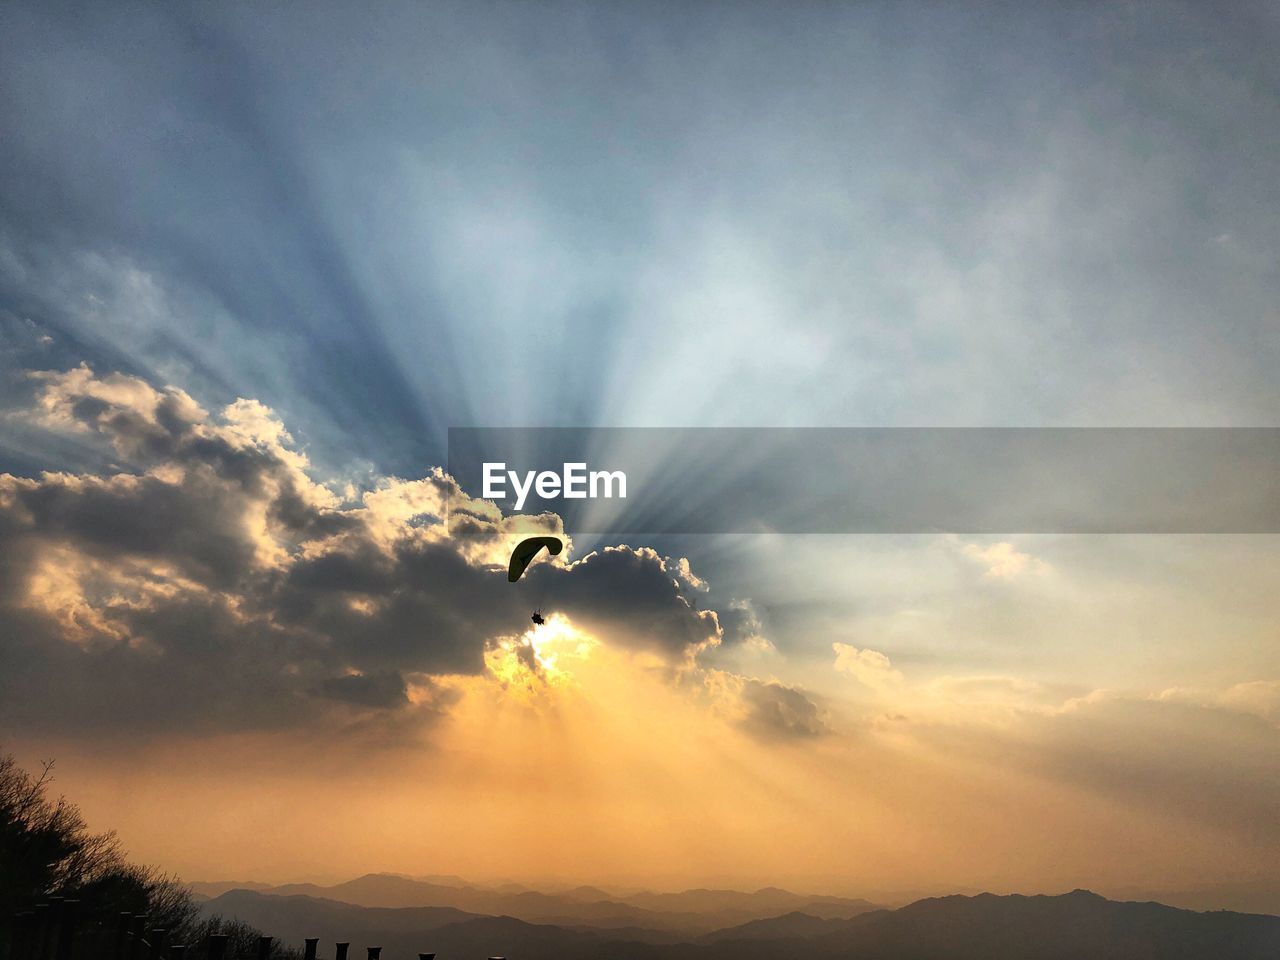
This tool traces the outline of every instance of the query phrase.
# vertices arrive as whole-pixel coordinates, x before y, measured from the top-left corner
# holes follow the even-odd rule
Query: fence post
[[[133,915],[131,937],[128,949],[128,960],[140,960],[139,950],[149,917],[144,913]]]
[[[55,955],[58,960],[72,960],[72,954],[76,930],[79,901],[73,899],[64,899],[59,906],[58,930],[56,951]]]
[[[273,938],[269,936],[259,936],[258,943],[257,960],[269,960]]]
[[[419,960],[435,960],[436,953],[418,953]]]
[[[25,911],[17,915],[15,925],[15,936],[13,950],[13,957],[17,960],[31,960],[32,946],[34,938],[34,931],[35,917],[33,911]]]
[[[379,960],[381,950],[381,946],[367,946],[368,956],[368,960]]]
[[[224,960],[228,941],[228,936],[225,934],[211,934],[208,939],[208,960]]]
[[[49,909],[46,922],[47,928],[44,944],[43,957],[47,960],[54,960],[57,956],[57,946],[61,931],[64,913],[64,898],[60,896],[50,896],[49,901]]]
[[[39,933],[37,912],[33,909],[28,911],[25,918],[24,949],[22,960],[37,960],[37,954]]]
[[[335,942],[335,960],[347,960],[348,951],[350,944],[349,942]]]
[[[318,940],[320,938],[305,938],[304,960],[316,960]]]
[[[12,942],[12,955],[15,960],[30,960],[29,954],[34,914],[30,911],[24,911],[15,915],[14,930],[14,936]]]
[[[180,945],[174,944],[169,949],[170,960],[184,960],[184,956],[187,949],[185,945]]]
[[[126,943],[132,919],[132,914],[128,912],[122,912],[117,916],[118,923],[116,933],[114,949],[114,960],[125,960]]]
[[[33,953],[35,960],[47,960],[46,953],[49,938],[50,912],[50,905],[47,901],[35,904],[34,911],[36,926],[34,934]]]
[[[150,954],[150,960],[163,960],[163,953],[167,936],[167,930],[164,928],[153,928],[150,932],[149,936]]]

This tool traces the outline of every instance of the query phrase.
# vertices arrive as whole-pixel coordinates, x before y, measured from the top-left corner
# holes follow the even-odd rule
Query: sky
[[[0,30],[0,746],[27,764],[55,755],[60,787],[140,858],[193,879],[337,879],[371,871],[664,886],[778,884],[834,892],[1168,888],[1271,875],[1280,859],[1280,541],[1273,535],[580,536],[513,588],[503,576],[511,545],[528,526],[481,502],[473,529],[452,534],[430,520],[456,488],[444,470],[449,426],[1280,426],[1280,77],[1277,11],[1265,4],[1204,4],[550,3],[3,6]],[[550,612],[546,626],[525,631],[534,605]]]

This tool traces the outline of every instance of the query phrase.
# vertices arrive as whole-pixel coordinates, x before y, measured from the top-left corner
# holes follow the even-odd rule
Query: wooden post
[[[171,946],[169,950],[170,960],[184,960],[185,953],[187,949],[185,945],[175,945],[177,944]]]
[[[304,942],[305,946],[304,955],[304,960],[316,960],[317,950],[318,938],[305,938]]]
[[[132,919],[131,937],[128,948],[127,960],[141,960],[139,951],[149,917],[146,913],[135,915]]]
[[[128,912],[121,912],[118,917],[118,924],[116,932],[114,951],[114,960],[125,960],[127,940],[132,920],[132,914]]]
[[[148,941],[150,948],[150,960],[163,960],[165,945],[167,937],[167,930],[164,928],[153,928],[148,935]]]
[[[335,942],[335,960],[347,960],[348,952],[350,944],[349,942]]]
[[[26,911],[18,917],[18,928],[20,935],[20,939],[14,955],[17,960],[33,960],[36,925],[35,915],[33,911]]]
[[[418,953],[419,960],[435,960],[436,953]]]
[[[58,955],[58,939],[63,929],[63,899],[59,897],[49,897],[49,914],[45,921],[47,928],[45,932],[45,950],[43,956],[50,960],[55,960]]]
[[[257,960],[269,960],[273,939],[271,936],[260,936],[258,942]]]
[[[379,960],[381,950],[381,946],[367,946],[368,956],[368,960]]]
[[[34,910],[33,948],[32,955],[35,960],[47,960],[46,953],[50,934],[49,929],[50,903],[36,903]]]
[[[229,937],[225,934],[214,934],[209,936],[208,941],[208,960],[224,960]]]
[[[75,936],[77,931],[79,901],[72,899],[62,900],[59,911],[59,926],[56,951],[56,960],[72,960]]]
[[[12,942],[12,957],[16,960],[30,960],[30,954],[34,921],[34,914],[30,911],[25,911],[15,915],[14,938]]]
[[[56,956],[57,945],[63,916],[63,898],[59,896],[50,896],[48,911],[46,918],[46,933],[43,944],[42,960],[53,960]]]

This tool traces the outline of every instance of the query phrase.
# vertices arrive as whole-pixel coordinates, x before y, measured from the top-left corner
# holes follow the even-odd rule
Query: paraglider
[[[564,547],[560,538],[549,536],[539,536],[523,539],[513,550],[509,563],[508,580],[513,583],[519,581],[525,570],[544,547],[552,557],[559,555]],[[539,627],[546,624],[540,606],[531,615],[532,622]]]
[[[551,556],[556,556],[560,554],[563,548],[563,543],[559,538],[550,536],[538,536],[524,539],[518,543],[514,549],[510,559],[508,574],[508,581],[514,583],[519,581],[525,570],[540,551],[545,547]]]

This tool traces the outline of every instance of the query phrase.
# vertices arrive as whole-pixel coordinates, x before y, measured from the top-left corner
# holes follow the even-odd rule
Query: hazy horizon
[[[486,878],[472,878],[446,874],[412,874],[389,871],[372,871],[355,876],[339,875],[294,876],[265,880],[254,877],[180,877],[184,884],[198,887],[227,885],[228,889],[263,887],[268,890],[299,885],[333,887],[368,877],[388,877],[451,886],[457,885],[485,889],[512,887],[552,894],[559,894],[583,888],[595,889],[614,897],[625,898],[644,893],[673,894],[701,891],[729,891],[752,894],[768,890],[781,890],[802,896],[831,897],[866,900],[879,907],[895,908],[926,898],[953,896],[974,896],[985,892],[997,895],[1056,896],[1084,889],[1116,901],[1160,901],[1161,893],[1170,896],[1192,894],[1219,895],[1219,889],[1240,886],[1267,888],[1271,894],[1280,897],[1280,887],[1271,875],[1259,874],[1237,877],[1221,884],[1158,887],[1115,887],[1108,889],[1092,889],[1083,887],[992,889],[983,887],[925,886],[915,889],[862,887],[845,889],[771,883],[761,884],[707,881],[690,885],[678,883],[668,886],[620,881],[602,882],[564,877],[552,878],[497,876]],[[1237,910],[1227,894],[1221,901],[1222,906],[1199,908]]]

